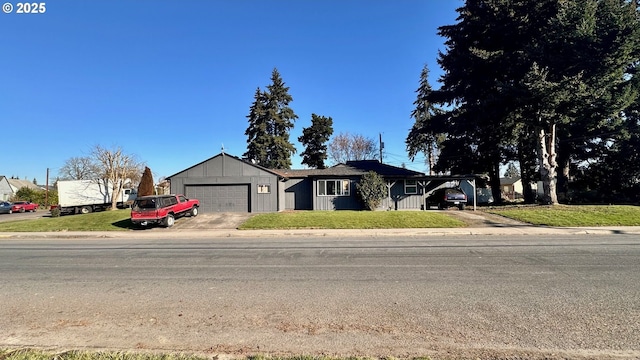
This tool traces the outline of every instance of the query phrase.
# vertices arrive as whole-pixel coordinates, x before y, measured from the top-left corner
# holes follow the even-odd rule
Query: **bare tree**
[[[132,183],[136,183],[140,181],[143,165],[134,155],[125,154],[120,147],[109,149],[96,145],[92,151],[92,155],[99,169],[99,177],[104,180],[111,189],[112,201],[112,209],[116,209],[118,200],[125,185],[125,181],[128,180]]]
[[[371,139],[359,134],[351,134],[347,132],[336,135],[328,145],[329,155],[330,159],[336,163],[346,163],[347,161],[360,160],[369,160],[376,159],[378,153],[378,149],[375,140]]]
[[[68,180],[88,180],[95,179],[98,175],[98,169],[92,157],[73,157],[66,160],[62,167],[59,170],[58,174],[61,179]]]

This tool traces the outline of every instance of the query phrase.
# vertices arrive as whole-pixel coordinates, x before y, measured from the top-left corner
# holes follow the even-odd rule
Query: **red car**
[[[38,205],[39,204],[28,202],[30,201],[17,201],[12,203],[12,211],[14,212],[18,212],[23,213],[26,211],[33,212],[37,211]]]

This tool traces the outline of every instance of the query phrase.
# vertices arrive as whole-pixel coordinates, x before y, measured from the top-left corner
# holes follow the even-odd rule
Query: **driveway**
[[[191,230],[196,229],[237,229],[240,225],[255,214],[247,213],[224,212],[220,213],[200,213],[196,218],[188,217],[178,219],[172,229],[187,229]],[[479,211],[470,211],[468,210],[462,211],[455,209],[449,209],[447,210],[429,210],[432,211],[440,211],[453,218],[457,219],[466,223],[468,227],[498,227],[526,225],[520,222],[500,216]]]
[[[175,223],[172,229],[187,229],[191,230],[196,229],[237,229],[239,225],[255,214],[245,213],[223,212],[219,213],[201,213],[194,217],[186,217],[178,219]]]

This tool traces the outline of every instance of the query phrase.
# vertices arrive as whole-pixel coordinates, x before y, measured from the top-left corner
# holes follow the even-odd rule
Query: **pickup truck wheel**
[[[80,210],[80,213],[83,214],[87,214],[92,212],[92,211],[91,207],[87,206],[83,206]]]
[[[465,210],[465,204],[460,204],[459,206],[459,210]]]
[[[197,207],[194,206],[191,210],[190,214],[191,214],[192,217],[194,217],[198,215],[198,211],[199,211]]]
[[[25,209],[24,208],[20,208],[19,211],[20,213],[24,213],[25,211]]]
[[[165,219],[164,223],[165,227],[169,228],[173,226],[175,222],[175,219],[173,215],[169,213]]]

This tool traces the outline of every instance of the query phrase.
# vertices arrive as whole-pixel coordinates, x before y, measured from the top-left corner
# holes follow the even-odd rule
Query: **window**
[[[257,187],[258,187],[257,189],[259,194],[267,194],[271,193],[270,188],[270,184],[258,184]]]
[[[404,193],[407,194],[418,194],[418,191],[417,180],[405,180],[404,189]]]
[[[350,196],[350,180],[318,180],[318,196]]]

